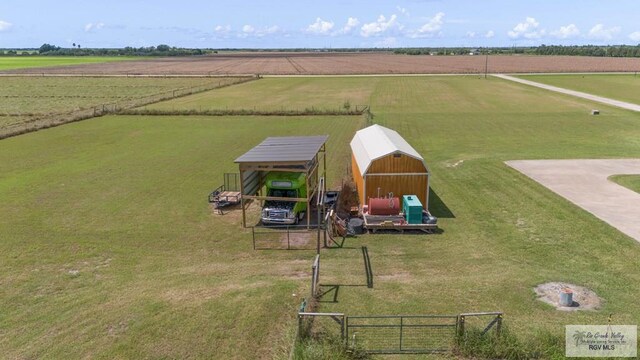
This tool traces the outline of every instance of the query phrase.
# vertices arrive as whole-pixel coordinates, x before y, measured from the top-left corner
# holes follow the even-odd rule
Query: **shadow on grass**
[[[341,287],[366,287],[366,284],[320,284],[320,293],[318,302],[323,303],[338,303],[338,298],[339,292]]]
[[[438,218],[455,218],[455,216],[451,210],[447,206],[433,189],[429,188],[429,210],[432,215]]]

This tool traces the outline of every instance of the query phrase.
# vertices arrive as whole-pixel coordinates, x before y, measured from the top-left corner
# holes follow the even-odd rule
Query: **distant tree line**
[[[629,45],[610,45],[606,46],[594,45],[574,45],[570,46],[554,45],[543,45],[535,47],[482,47],[478,48],[472,47],[442,48],[402,48],[393,50],[395,54],[414,55],[466,55],[471,54],[475,55],[494,54],[518,54],[541,55],[559,55],[582,56],[611,57],[640,57],[640,45],[635,46]]]
[[[48,56],[183,56],[202,55],[216,52],[212,50],[180,48],[162,44],[157,46],[143,47],[138,48],[134,47],[116,48],[84,48],[79,44],[74,43],[72,48],[64,48],[46,43],[37,49],[29,49],[22,51],[18,51],[15,49],[0,51],[0,55],[11,56],[31,56],[35,55]]]
[[[640,45],[635,46],[625,45],[603,46],[588,45],[580,46],[569,46],[547,45],[542,45],[537,47],[535,53],[539,55],[564,55],[587,56],[614,57],[640,57]]]
[[[72,48],[64,48],[46,43],[37,49],[0,49],[0,56],[36,56],[40,55],[47,56],[190,56],[212,54],[218,53],[219,51],[232,52],[236,51],[273,53],[282,52],[305,52],[328,53],[392,51],[396,54],[411,55],[472,55],[497,54],[560,55],[609,57],[640,57],[640,45],[635,46],[629,45],[573,45],[569,46],[555,45],[542,45],[535,47],[431,47],[409,48],[333,48],[329,49],[301,48],[275,49],[255,49],[237,48],[215,49],[195,49],[175,47],[163,44],[156,46],[143,47],[107,48],[84,48],[79,44],[74,43]]]

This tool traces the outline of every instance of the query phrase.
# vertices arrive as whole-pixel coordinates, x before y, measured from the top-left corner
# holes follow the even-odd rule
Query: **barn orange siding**
[[[401,153],[399,157],[394,157],[394,154],[390,154],[372,162],[367,171],[367,174],[383,173],[426,173],[427,170],[422,161]]]
[[[360,202],[361,205],[365,204],[364,199],[364,180],[362,176],[354,155],[352,153],[352,172],[354,181],[357,189]]]

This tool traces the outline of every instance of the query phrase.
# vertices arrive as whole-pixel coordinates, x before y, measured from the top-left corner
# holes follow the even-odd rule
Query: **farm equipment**
[[[208,200],[218,212],[221,216],[223,213],[223,208],[239,204],[241,200],[241,193],[239,189],[239,174],[235,173],[224,173],[224,183],[209,194]]]
[[[405,230],[419,230],[427,233],[431,233],[437,229],[437,218],[432,215],[424,208],[416,195],[404,195],[402,198],[402,212],[400,209],[400,199],[394,196],[390,193],[388,197],[384,198],[369,198],[369,205],[363,206],[362,215],[364,222],[364,227],[374,233],[378,230],[395,230],[401,232]]]

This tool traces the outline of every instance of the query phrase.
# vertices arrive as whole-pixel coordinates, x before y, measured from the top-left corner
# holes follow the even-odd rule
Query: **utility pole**
[[[488,68],[488,50],[485,56],[485,74],[484,78],[486,79],[487,78]]]

